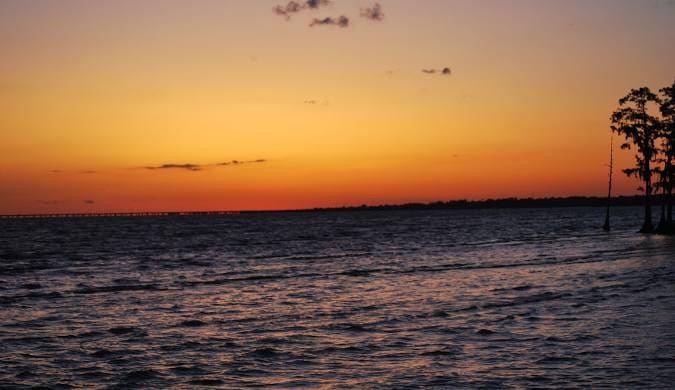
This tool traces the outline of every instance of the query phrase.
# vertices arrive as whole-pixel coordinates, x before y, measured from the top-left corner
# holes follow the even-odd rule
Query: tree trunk
[[[651,155],[649,154],[645,154],[644,181],[645,179],[645,213],[643,226],[640,230],[641,233],[652,233],[654,229],[652,222],[651,197],[652,188],[651,177],[651,169],[650,165]]]
[[[666,202],[667,202],[667,210],[666,214],[667,224],[670,234],[675,230],[675,226],[673,226],[672,214],[673,202],[673,180],[674,176],[673,167],[673,158],[671,153],[667,162],[668,166],[668,177],[667,175],[668,183],[668,190]],[[672,152],[672,145],[671,150]]]
[[[662,190],[661,207],[661,212],[659,222],[656,229],[657,233],[662,234],[667,233],[668,229],[666,218],[666,214],[667,194],[665,186]]]
[[[667,200],[666,223],[667,228],[669,233],[671,233],[675,232],[675,227],[673,224],[672,215],[673,201],[672,184],[671,184],[668,189]]]
[[[605,221],[603,225],[603,230],[607,232],[608,232],[611,230],[610,223],[610,214],[611,198],[609,198],[608,201],[606,209],[606,216]]]
[[[610,158],[608,180],[608,193],[606,211],[606,216],[603,228],[604,231],[609,232],[611,228],[610,225],[610,216],[611,198],[612,190],[613,168],[613,135],[610,142]]]

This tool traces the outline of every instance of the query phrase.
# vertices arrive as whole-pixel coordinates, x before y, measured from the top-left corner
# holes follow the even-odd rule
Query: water
[[[428,388],[669,388],[675,381],[675,239],[639,235],[640,209],[626,208],[615,210],[613,233],[602,233],[603,210],[589,209],[354,212],[0,221],[0,388],[22,388],[41,385],[53,388],[173,388],[273,386],[281,387]]]

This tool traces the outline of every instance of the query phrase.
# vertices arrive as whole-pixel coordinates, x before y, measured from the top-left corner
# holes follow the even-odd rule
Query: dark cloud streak
[[[52,171],[51,169],[51,173],[56,174],[97,174],[98,172],[99,171],[91,170],[69,171],[66,171],[58,169],[53,169]]]
[[[321,6],[331,5],[331,0],[307,0],[305,3],[308,8],[315,9]]]
[[[421,71],[426,74],[439,74],[445,76],[449,76],[453,73],[449,67],[445,67],[441,69],[427,69],[423,68]]]
[[[239,160],[233,160],[216,164],[214,165],[217,166],[222,166],[239,165],[248,164],[263,163],[267,161],[264,159],[258,159],[256,160],[241,161]]]
[[[61,200],[37,200],[37,204],[38,203],[45,205],[57,205],[64,204],[65,202]]]
[[[161,164],[163,165],[155,166],[148,166],[144,169],[153,170],[176,169],[181,169],[191,171],[198,171],[202,170],[202,166],[194,164]]]
[[[349,26],[349,22],[350,22],[349,18],[344,15],[342,15],[336,18],[330,17],[320,19],[315,17],[309,25],[311,27],[319,25],[332,25],[337,26],[341,28],[345,28]]]
[[[188,163],[182,164],[176,164],[170,163],[153,166],[142,167],[147,170],[169,170],[173,169],[178,170],[184,170],[194,172],[201,171],[207,168],[212,167],[237,166],[247,164],[254,164],[267,162],[267,159],[258,159],[254,160],[233,160],[212,164],[207,164],[205,165]]]
[[[275,14],[284,17],[288,20],[290,19],[291,15],[302,11],[306,9],[317,9],[322,6],[326,6],[331,4],[331,0],[307,0],[300,2],[292,0],[285,5],[277,5],[272,9]]]

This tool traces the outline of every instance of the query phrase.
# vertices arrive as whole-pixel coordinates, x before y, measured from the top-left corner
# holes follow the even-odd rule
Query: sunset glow
[[[383,17],[359,15],[372,1],[337,1],[326,7],[304,10],[286,17],[272,11],[279,1],[38,1],[4,0],[0,7],[0,214],[105,211],[283,209],[458,199],[605,194],[610,135],[608,116],[628,89],[643,85],[657,89],[672,82],[675,71],[675,3],[665,0],[633,1],[380,1]],[[637,181],[616,175],[618,194],[636,194]],[[348,27],[330,24],[309,26],[314,18],[349,16]],[[632,166],[633,155],[617,150],[617,168]]]

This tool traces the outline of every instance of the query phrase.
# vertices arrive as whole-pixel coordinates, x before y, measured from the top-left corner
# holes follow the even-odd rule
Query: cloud
[[[379,3],[375,3],[373,7],[367,8],[363,8],[361,9],[360,16],[370,20],[373,21],[382,21],[384,18],[384,14]]]
[[[445,76],[449,76],[453,73],[449,67],[445,67],[441,69],[427,69],[423,68],[421,72],[428,74],[439,74]]]
[[[97,174],[98,172],[94,170],[84,170],[67,172],[63,170],[58,169],[54,169],[50,172],[56,174],[68,173],[83,174]]]
[[[304,3],[310,8],[318,8],[319,6],[323,6],[331,4],[331,1],[329,0],[308,0]]]
[[[297,13],[303,9],[302,5],[294,1],[290,1],[287,5],[283,6],[282,5],[278,5],[273,8],[273,12],[278,15],[286,17],[286,19],[290,19],[290,15],[293,13]]]
[[[259,159],[255,160],[242,161],[238,160],[233,160],[225,162],[214,164],[216,166],[220,166],[239,165],[248,164],[263,163],[267,161],[268,160],[262,159]]]
[[[95,201],[94,200],[86,199],[87,200],[83,200],[82,202],[89,205],[95,204]]]
[[[57,205],[65,203],[64,201],[58,200],[38,200],[35,202],[45,205]]]
[[[330,105],[328,100],[324,100],[320,101],[319,100],[309,99],[311,100],[306,100],[302,103],[304,104],[312,106],[317,106],[319,105],[324,106],[328,106]]]
[[[350,22],[349,18],[344,15],[342,15],[336,18],[330,17],[320,19],[315,17],[309,25],[311,27],[319,25],[334,25],[343,28],[348,27]]]
[[[257,159],[255,160],[233,160],[212,164],[204,164],[206,165],[189,163],[181,164],[176,164],[170,163],[153,166],[147,166],[142,168],[149,170],[169,170],[173,169],[178,170],[185,170],[193,172],[201,171],[207,168],[212,167],[236,166],[240,165],[249,164],[254,164],[267,162],[267,159]]]
[[[289,20],[292,14],[294,14],[306,9],[316,9],[322,6],[326,6],[331,4],[331,0],[307,0],[300,2],[292,0],[285,5],[278,5],[273,8],[273,12],[278,15],[282,16]]]
[[[202,170],[202,166],[195,164],[174,164],[168,163],[170,164],[164,164],[157,166],[146,166],[145,169],[152,170],[177,169],[179,169],[193,171],[198,171]]]

